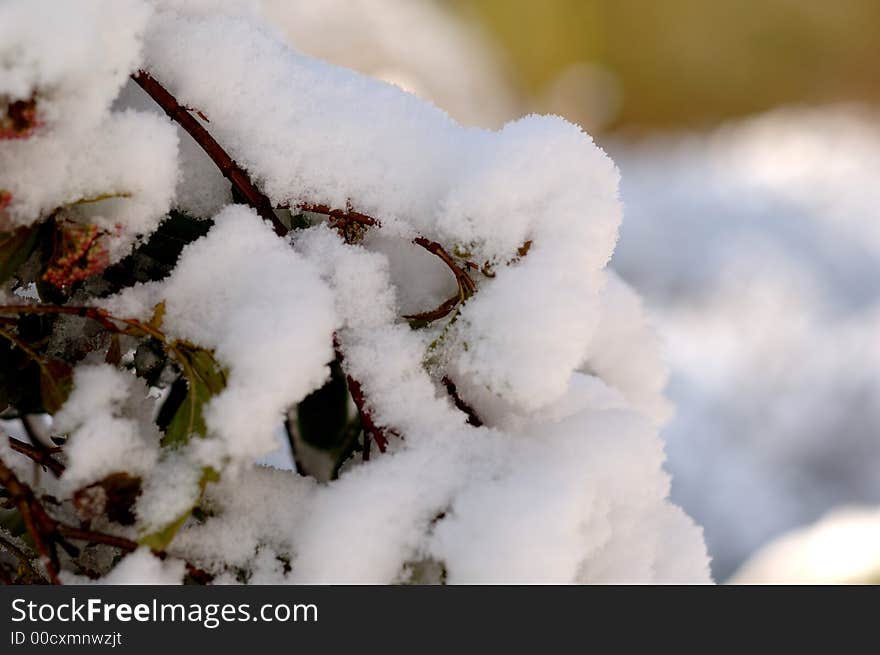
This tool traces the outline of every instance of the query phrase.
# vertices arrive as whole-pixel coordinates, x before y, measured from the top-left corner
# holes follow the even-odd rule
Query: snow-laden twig
[[[39,465],[48,468],[56,477],[60,477],[63,473],[65,469],[64,465],[54,458],[52,455],[61,451],[61,448],[50,448],[42,449],[34,445],[29,444],[9,436],[9,446],[15,451],[26,456]]]
[[[173,120],[186,130],[212,160],[223,174],[230,182],[237,193],[265,220],[269,221],[278,235],[282,236],[287,233],[287,229],[275,214],[270,201],[257,187],[246,173],[199,122],[164,86],[145,71],[141,70],[131,77],[165,112]]]

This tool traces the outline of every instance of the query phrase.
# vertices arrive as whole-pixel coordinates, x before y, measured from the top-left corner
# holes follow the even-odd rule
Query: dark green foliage
[[[181,379],[186,381],[186,394],[174,412],[173,416],[168,424],[161,442],[163,446],[177,447],[186,444],[192,435],[205,436],[207,431],[203,415],[203,407],[211,398],[225,388],[227,373],[217,362],[211,352],[184,342],[175,342],[170,347],[182,371]]]
[[[8,233],[0,233],[0,283],[5,282],[22,266],[35,250],[38,242],[39,227],[35,226],[25,226]]]
[[[139,282],[146,282],[159,280],[170,274],[185,246],[203,236],[209,231],[214,221],[199,219],[177,211],[172,211],[147,240],[121,261],[107,268],[100,277],[107,284],[102,293],[108,295]]]

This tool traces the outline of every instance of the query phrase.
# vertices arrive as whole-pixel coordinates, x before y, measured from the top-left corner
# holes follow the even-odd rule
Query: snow
[[[669,394],[678,414],[663,433],[668,443],[673,498],[704,526],[716,578],[723,581],[757,546],[796,526],[812,522],[838,504],[880,503],[878,428],[880,424],[880,340],[880,255],[880,235],[875,211],[880,199],[873,172],[880,166],[880,124],[875,117],[848,106],[819,109],[783,109],[703,134],[673,135],[648,142],[609,144],[623,172],[622,194],[627,211],[613,265],[645,298],[647,308],[661,336],[672,373]]]
[[[165,327],[171,335],[214,349],[219,360],[231,369],[226,389],[213,399],[205,411],[208,428],[222,436],[230,455],[262,455],[276,447],[273,432],[287,407],[321,385],[328,375],[327,363],[332,360],[332,333],[336,321],[332,296],[319,280],[316,272],[249,209],[233,206],[215,216],[215,225],[207,237],[186,247],[174,272],[163,285],[159,296],[166,301]]]
[[[880,536],[880,511],[874,506],[843,506],[833,510],[813,524],[790,531],[775,539],[758,550],[739,568],[728,582],[734,584],[875,584],[880,577],[880,558],[877,547]]]
[[[142,547],[123,557],[111,572],[97,581],[92,581],[87,578],[62,571],[61,579],[64,584],[140,585],[182,585],[185,572],[185,565],[182,561],[169,558],[162,560],[152,553],[146,547]]]
[[[153,231],[170,207],[177,179],[177,136],[167,121],[149,114],[126,111],[111,114],[93,130],[72,135],[51,133],[3,143],[0,147],[0,187],[9,191],[14,199],[6,211],[13,225],[32,223],[35,218],[45,217],[57,208],[66,206],[60,216],[77,222],[94,224],[114,237],[103,242],[113,247],[110,258],[115,261],[127,254],[135,238]],[[104,196],[112,197],[93,202]]]
[[[221,481],[206,485],[200,515],[189,518],[167,549],[176,562],[185,559],[218,575],[218,582],[391,583],[430,573],[433,582],[709,582],[708,560],[700,528],[668,499],[670,487],[659,430],[670,414],[662,393],[666,374],[637,297],[608,268],[622,216],[616,166],[585,132],[558,117],[528,115],[495,131],[462,127],[439,109],[405,91],[297,53],[249,8],[214,13],[209,6],[162,2],[143,31],[143,65],[183,103],[203,113],[210,131],[276,204],[322,204],[365,212],[380,220],[359,244],[346,243],[322,218],[282,239],[250,209],[210,195],[224,183],[208,168],[167,177],[150,194],[160,212],[175,204],[214,220],[208,235],[186,246],[170,276],[95,302],[118,316],[146,320],[164,302],[160,328],[169,347],[185,341],[210,351],[227,373],[226,386],[205,405],[206,435],[160,454],[146,387],[130,373],[90,362],[76,368],[76,388],[52,428],[70,433],[69,484],[84,484],[117,469],[140,475],[144,490],[136,509],[140,535],[162,527],[198,501],[198,473],[210,465]],[[253,464],[270,452],[287,410],[325,382],[337,343],[345,372],[360,383],[371,417],[390,439],[386,452],[347,461],[338,480],[322,483]],[[403,308],[430,309],[457,288],[450,269],[411,241],[418,235],[439,242],[473,278],[476,291],[448,316],[417,329],[401,316]],[[128,557],[106,581],[179,578],[180,566],[161,565],[140,551]],[[103,120],[145,119],[174,137],[171,128],[129,87],[116,104],[148,110],[113,112]],[[485,424],[475,428],[451,400],[442,381],[448,374]],[[146,143],[142,148],[160,176],[178,169],[177,154]],[[148,229],[147,217],[124,229]],[[103,174],[89,161],[87,172]]]
[[[4,104],[35,98],[38,127],[31,138],[6,140],[0,143],[0,188],[12,195],[10,203],[0,215],[0,229],[31,224],[61,208],[60,218],[94,224],[115,238],[103,238],[112,262],[125,255],[136,238],[153,231],[170,206],[178,177],[176,133],[167,121],[142,113],[108,111],[130,71],[140,64],[141,38],[151,11],[145,3],[128,0],[66,3],[62,6],[52,2],[13,0],[0,6],[0,96]]]
[[[27,100],[37,95],[39,120],[48,128],[81,131],[96,127],[105,117],[107,109],[131,70],[140,63],[141,38],[151,12],[148,5],[140,0],[95,0],[59,4],[50,0],[10,0],[0,5],[0,96],[12,101]]]
[[[152,423],[148,408],[145,416],[143,402],[148,395],[145,384],[129,373],[108,365],[94,365],[84,364],[77,367],[74,377],[74,388],[64,406],[54,417],[52,428],[54,434],[69,435],[65,450],[68,465],[61,479],[71,491],[99,480],[113,473],[126,472],[136,475],[146,474],[152,470],[158,456],[158,430]]]
[[[374,323],[384,313],[378,308],[359,323],[349,322],[339,334],[347,369],[361,382],[379,422],[400,428],[406,439],[393,441],[392,450],[366,465],[348,469],[339,481],[317,488],[297,535],[291,581],[312,583],[353,582],[376,583],[399,580],[402,562],[442,561],[449,582],[547,582],[706,581],[708,561],[696,526],[676,508],[666,502],[668,478],[660,469],[664,454],[651,418],[637,416],[619,393],[589,375],[600,394],[589,384],[569,389],[570,411],[559,405],[554,416],[538,415],[515,431],[464,427],[464,415],[455,412],[421,363],[428,338],[395,324],[382,327]],[[296,242],[308,253],[339,268],[339,257],[366,258],[361,249],[338,243],[336,258],[327,253],[330,232],[314,227]],[[371,289],[375,283],[365,272],[359,276],[341,276],[334,284]],[[376,264],[374,276],[385,277],[385,267]],[[631,294],[617,281],[616,291]]]
[[[168,338],[188,341],[212,350],[220,364],[230,369],[225,389],[209,401],[204,413],[208,431],[221,439],[198,445],[199,455],[207,466],[221,466],[225,457],[246,459],[267,454],[276,448],[275,431],[288,407],[322,384],[328,376],[327,364],[333,359],[332,334],[337,322],[332,294],[320,280],[316,268],[274,235],[273,230],[250,209],[239,205],[228,207],[214,217],[215,224],[207,236],[185,247],[173,274],[159,283],[139,284],[98,303],[115,315],[149,319],[157,303],[165,302],[162,329]]]
[[[520,265],[501,272],[462,312],[458,338],[470,348],[456,362],[462,372],[534,409],[562,392],[572,369],[583,354],[578,337],[592,328],[594,312],[587,299],[596,299],[604,280],[601,270],[613,247],[620,218],[614,165],[574,126],[559,118],[530,116],[492,132],[462,129],[438,110],[397,89],[292,53],[268,33],[244,20],[222,16],[197,19],[170,14],[160,17],[146,39],[149,68],[184,102],[209,115],[211,130],[277,203],[309,202],[344,208],[349,201],[361,211],[382,217],[383,230],[403,236],[418,233],[466,248],[476,261],[507,261],[525,241],[535,238],[535,248]],[[281,97],[270,106],[252,101],[271,93]],[[509,296],[515,292],[520,308],[514,321]],[[585,211],[596,217],[590,221],[577,220]],[[511,189],[511,178],[524,182]],[[547,361],[542,377],[534,374]],[[519,352],[517,361],[505,354]]]
[[[223,476],[220,481],[207,487],[204,506],[212,518],[204,522],[187,524],[171,545],[172,552],[183,552],[203,563],[207,567],[222,570],[225,566],[246,568],[260,548],[270,548],[281,553],[291,553],[294,536],[298,533],[305,514],[309,507],[309,499],[316,485],[312,479],[294,475],[289,471],[260,467],[243,470],[238,476]]]
[[[151,534],[157,532],[180,517],[188,513],[198,501],[200,492],[201,467],[195,464],[192,457],[188,457],[178,452],[173,452],[167,454],[153,469],[142,487],[142,492],[137,501],[136,510],[139,525],[143,534]]]

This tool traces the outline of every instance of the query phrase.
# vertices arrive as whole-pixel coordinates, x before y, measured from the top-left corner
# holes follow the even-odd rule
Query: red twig
[[[448,376],[443,376],[442,381],[449,395],[456,407],[466,415],[468,424],[477,427],[484,425],[483,421],[479,417],[474,409],[461,398],[455,384]]]
[[[416,314],[405,315],[402,317],[409,320],[422,321],[428,323],[446,316],[476,292],[476,285],[465,268],[461,267],[451,255],[439,243],[420,236],[415,238],[413,242],[441,259],[454,274],[458,287],[458,294],[440,304],[437,308]]]
[[[48,468],[56,477],[60,477],[65,470],[65,466],[52,457],[52,454],[60,452],[61,448],[52,448],[42,449],[9,436],[9,442],[11,449],[26,456],[39,465]]]
[[[63,536],[70,539],[92,543],[106,545],[118,548],[126,552],[130,552],[135,550],[139,547],[138,543],[123,537],[95,531],[86,530],[63,524],[58,524],[57,531]]]
[[[58,577],[59,565],[55,545],[61,545],[70,552],[77,550],[65,540],[69,539],[114,547],[126,552],[132,552],[141,546],[136,542],[124,537],[75,527],[58,521],[50,517],[29,486],[19,481],[12,470],[0,458],[0,486],[6,487],[12,501],[17,507],[40,554],[48,559],[47,569],[51,581],[55,584],[60,584]],[[213,576],[186,561],[187,572],[198,581],[209,581]],[[152,551],[156,556],[165,559],[168,554],[164,551]]]
[[[461,301],[460,292],[444,301],[440,305],[434,309],[414,314],[403,315],[403,318],[410,321],[421,322],[425,324],[435,321],[448,315],[458,306]]]
[[[356,405],[364,432],[364,444],[363,457],[364,461],[368,461],[370,456],[371,440],[375,441],[380,451],[384,453],[386,449],[388,441],[383,429],[377,426],[373,421],[371,412],[367,407],[366,400],[363,394],[360,383],[349,375],[347,379],[349,389],[352,399]]]
[[[370,456],[371,440],[375,441],[380,451],[384,453],[387,447],[388,439],[383,428],[375,425],[360,383],[350,375],[347,375],[347,382],[350,394],[358,412],[364,433],[363,461],[368,461]],[[337,360],[342,365],[344,360],[344,356],[335,334],[333,340]]]
[[[25,314],[60,314],[73,315],[88,318],[97,322],[107,329],[113,332],[121,332],[120,328],[113,322],[114,318],[106,311],[95,307],[71,306],[44,304],[23,304],[21,305],[0,305],[0,312],[4,313]]]
[[[476,291],[476,285],[471,277],[439,243],[420,236],[414,239],[413,243],[420,246],[440,258],[453,273],[459,286],[459,290],[463,301]]]
[[[0,305],[0,313],[47,315],[54,315],[61,314],[78,316],[96,321],[106,329],[113,333],[134,334],[139,337],[144,333],[154,337],[165,343],[166,337],[162,332],[149,323],[134,319],[114,316],[105,310],[95,307],[67,305],[37,304],[22,304],[20,305]],[[117,322],[129,327],[123,328],[117,326]]]
[[[179,103],[175,97],[147,72],[141,70],[131,77],[165,112],[173,120],[182,126],[207,154],[225,177],[229,180],[233,187],[264,220],[269,220],[278,236],[284,236],[288,230],[275,214],[270,201],[253,183],[246,172],[239,166],[191,113],[187,108]]]
[[[298,206],[298,210],[326,215],[339,220],[350,222],[358,223],[365,226],[380,226],[380,222],[375,218],[359,212],[353,211],[350,207],[344,210],[340,209],[333,209],[328,206],[320,204],[304,204]]]
[[[47,560],[46,567],[50,580],[54,584],[61,584],[58,578],[59,566],[58,557],[55,548],[57,541],[53,536],[58,525],[46,512],[42,505],[27,485],[19,481],[13,471],[0,458],[0,485],[7,489],[11,500],[18,510],[38,552]]]

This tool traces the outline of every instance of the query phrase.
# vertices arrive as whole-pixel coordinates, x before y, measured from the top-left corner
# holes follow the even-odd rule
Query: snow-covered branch
[[[16,0],[0,7],[0,106],[16,137],[0,140],[0,385],[4,420],[51,415],[48,430],[59,449],[47,459],[36,443],[0,442],[1,472],[52,579],[73,583],[95,574],[107,582],[180,582],[184,576],[219,582],[708,582],[707,558],[700,530],[669,498],[659,430],[670,411],[661,391],[666,378],[637,296],[607,269],[621,219],[616,166],[579,128],[558,117],[528,116],[494,131],[463,128],[435,107],[401,90],[293,51],[259,18],[246,12],[190,10],[177,3],[111,0],[46,5]],[[278,448],[286,424],[300,475],[255,464]],[[34,488],[59,500],[49,512],[19,480],[32,459],[53,468]],[[57,553],[69,538],[90,546]],[[107,550],[129,552],[116,567]],[[25,127],[20,103],[33,103]],[[384,453],[370,459],[372,442]]]

